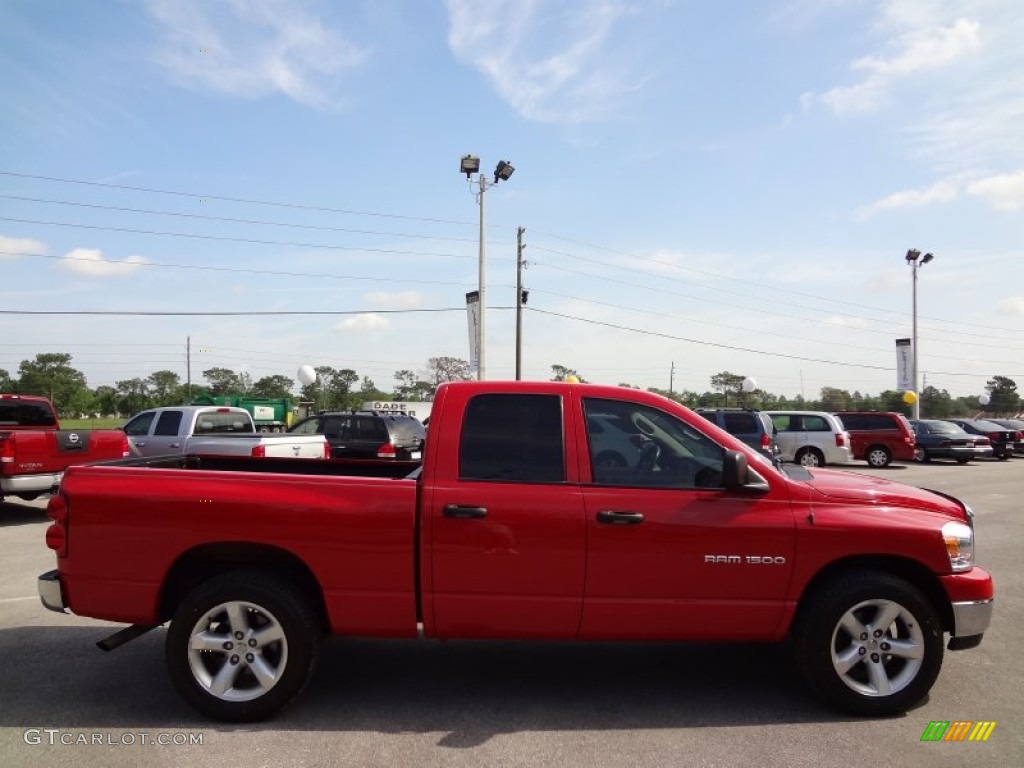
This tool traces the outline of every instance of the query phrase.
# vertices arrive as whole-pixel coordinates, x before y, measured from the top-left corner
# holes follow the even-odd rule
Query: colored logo
[[[931,721],[925,729],[919,741],[926,742],[949,741],[987,741],[992,733],[996,725],[996,721]]]

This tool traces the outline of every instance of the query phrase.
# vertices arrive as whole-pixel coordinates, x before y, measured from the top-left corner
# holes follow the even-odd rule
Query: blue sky
[[[903,255],[913,247],[936,255],[918,274],[919,364],[926,383],[958,395],[978,394],[992,374],[1024,379],[1024,15],[1013,0],[781,0],[774,2],[465,0],[425,1],[172,0],[45,3],[7,0],[0,13],[0,367],[14,374],[20,361],[48,351],[70,352],[92,387],[169,368],[186,377],[185,340],[191,338],[193,379],[216,365],[259,376],[294,373],[301,364],[351,368],[389,390],[397,369],[421,370],[433,356],[469,357],[465,293],[477,287],[479,209],[472,188],[458,171],[462,154],[478,154],[487,173],[503,158],[516,167],[514,176],[485,192],[487,259],[487,378],[514,376],[516,228],[525,227],[523,378],[549,378],[553,363],[573,368],[590,381],[668,388],[702,390],[723,369],[750,377],[771,393],[815,397],[823,385],[873,394],[896,386],[894,339],[911,335],[912,279]],[[143,315],[139,312],[318,312],[313,315]],[[37,310],[119,314],[30,315]]]

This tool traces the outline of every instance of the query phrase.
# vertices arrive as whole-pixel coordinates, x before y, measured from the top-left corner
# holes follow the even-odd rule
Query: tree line
[[[288,398],[296,404],[306,403],[311,410],[341,410],[360,409],[365,402],[383,400],[428,401],[439,384],[445,381],[467,380],[472,378],[468,362],[454,357],[430,357],[423,371],[401,370],[394,373],[394,385],[391,390],[380,389],[368,376],[361,376],[353,369],[316,366],[316,382],[296,388],[298,383],[293,376],[277,374],[254,379],[250,374],[216,366],[202,371],[203,383],[187,383],[176,371],[160,370],[146,376],[121,380],[112,385],[88,386],[85,374],[73,366],[73,355],[66,353],[40,353],[32,360],[22,360],[15,376],[0,368],[0,392],[46,396],[51,400],[61,418],[74,418],[91,415],[126,417],[148,408],[186,404],[202,395],[242,395],[275,399]]]
[[[439,383],[473,379],[468,362],[459,358],[443,356],[429,358],[423,370],[395,370],[391,390],[379,389],[372,379],[349,368],[316,366],[317,378],[313,384],[299,386],[293,376],[277,374],[254,379],[247,373],[216,366],[201,372],[205,383],[184,383],[179,374],[169,369],[89,389],[85,375],[73,366],[71,353],[42,353],[20,363],[16,377],[0,368],[0,392],[43,395],[52,401],[62,419],[94,415],[126,417],[148,408],[189,403],[200,395],[244,395],[269,398],[286,398],[308,404],[311,410],[345,410],[361,408],[365,402],[387,400],[430,402]],[[745,376],[724,371],[710,377],[708,389],[673,391],[656,388],[647,389],[692,408],[737,406],[767,410],[894,411],[910,415],[912,406],[905,401],[903,391],[887,390],[875,395],[833,387],[822,387],[819,398],[788,397],[761,390],[743,391]],[[920,393],[920,412],[922,419],[973,415],[981,411],[994,415],[1015,416],[1024,408],[1014,380],[997,374],[985,384],[989,402],[983,406],[976,397],[952,397],[947,391],[928,386]],[[575,369],[557,363],[551,366],[551,380],[587,380]],[[628,383],[619,383],[622,387],[640,388]]]

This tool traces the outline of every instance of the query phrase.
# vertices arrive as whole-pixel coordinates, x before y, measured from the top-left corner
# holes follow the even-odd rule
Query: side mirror
[[[764,493],[770,490],[768,483],[757,473],[750,469],[745,454],[736,450],[726,450],[723,459],[723,484],[726,490],[733,491]]]

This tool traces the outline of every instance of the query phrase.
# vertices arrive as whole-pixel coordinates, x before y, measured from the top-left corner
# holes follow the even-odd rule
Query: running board
[[[135,624],[122,629],[110,636],[96,643],[97,647],[106,652],[111,651],[153,629],[159,625],[141,625]]]

